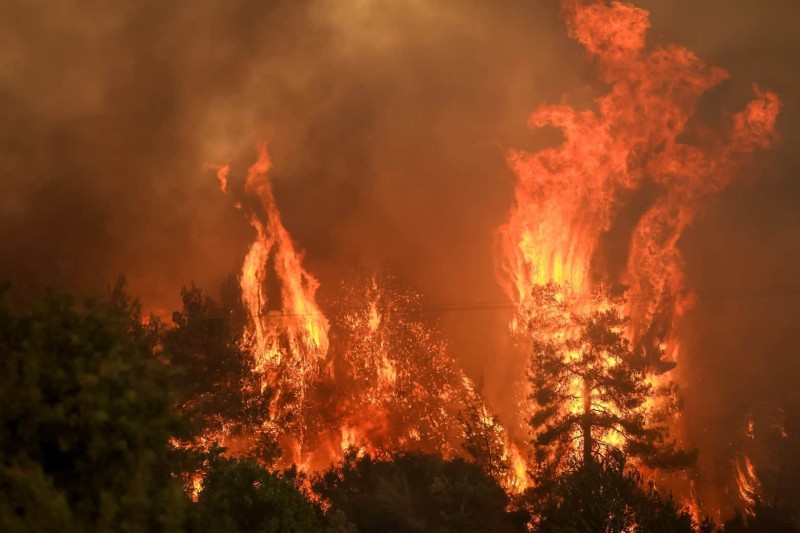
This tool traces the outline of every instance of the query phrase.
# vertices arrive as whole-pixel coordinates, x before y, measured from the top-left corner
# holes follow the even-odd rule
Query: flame
[[[506,450],[503,457],[508,461],[510,467],[508,475],[504,478],[501,481],[506,490],[513,493],[521,493],[531,486],[530,479],[528,475],[528,467],[518,447],[505,439]]]
[[[315,295],[320,283],[301,266],[302,256],[296,251],[290,236],[282,223],[267,175],[272,165],[265,144],[259,147],[258,161],[250,167],[245,185],[245,191],[259,198],[266,220],[262,220],[257,213],[250,213],[250,223],[256,230],[257,236],[245,259],[241,275],[242,297],[250,316],[253,338],[259,359],[265,363],[280,363],[282,356],[302,360],[304,370],[308,369],[314,361],[323,358],[328,348],[328,322],[316,303]],[[272,269],[281,286],[279,305],[272,307],[272,314],[265,314],[269,304],[265,288],[268,278],[268,268],[270,259]],[[289,350],[281,350],[275,341],[283,333],[289,340]]]
[[[219,187],[222,192],[226,192],[228,184],[228,177],[230,170],[229,164],[219,167],[216,175],[219,182]]]
[[[745,434],[747,438],[751,439],[755,439],[755,430],[754,421],[752,415],[748,414],[746,417],[746,423]]]
[[[755,468],[747,455],[742,454],[742,459],[736,461],[735,467],[736,469],[736,476],[738,491],[742,501],[746,504],[748,512],[751,512],[753,507],[760,496],[760,483]]]
[[[682,502],[684,507],[690,514],[695,524],[701,523],[702,519],[699,499],[696,493],[695,483],[692,479],[690,482],[689,495],[690,496],[682,498]]]
[[[563,133],[562,144],[533,153],[511,150],[507,159],[517,178],[515,201],[507,222],[499,229],[501,282],[523,316],[532,309],[537,288],[555,282],[560,296],[573,310],[584,312],[601,309],[609,303],[588,297],[598,285],[627,285],[625,314],[632,320],[625,334],[636,347],[664,352],[674,360],[679,354],[674,330],[675,322],[693,302],[684,289],[683,260],[676,243],[709,199],[732,182],[738,169],[754,151],[768,148],[776,141],[775,124],[781,103],[774,93],[753,86],[754,96],[721,133],[702,125],[694,116],[701,95],[727,78],[727,71],[708,64],[687,49],[673,45],[645,47],[650,13],[629,3],[564,0],[562,10],[570,35],[587,50],[609,90],[585,110],[565,103],[544,105],[533,112],[528,123],[533,128],[554,127]],[[608,258],[604,240],[612,229],[628,235],[627,257]],[[629,205],[645,204],[642,213],[628,231],[621,211]],[[573,384],[576,400],[569,408],[575,413],[583,408],[577,383]],[[549,332],[555,338],[569,338],[570,330]],[[510,326],[514,333],[522,331],[517,317]]]
[[[191,487],[189,493],[190,497],[193,502],[198,502],[199,495],[203,488],[203,474],[199,472],[192,475],[191,482]]]
[[[256,238],[250,247],[244,261],[240,278],[242,301],[249,317],[249,323],[244,342],[255,356],[257,372],[262,376],[262,390],[271,387],[277,388],[273,411],[264,424],[274,426],[284,442],[284,455],[288,461],[300,464],[307,427],[304,414],[307,392],[317,378],[328,349],[328,322],[314,298],[320,282],[303,268],[302,259],[282,221],[276,205],[268,175],[272,165],[265,144],[261,144],[257,161],[249,168],[244,190],[247,197],[258,201],[253,208],[246,210],[251,224],[256,231]],[[271,295],[268,290],[272,283],[277,283],[279,290]]]
[[[342,427],[341,430],[342,439],[341,440],[341,446],[342,452],[345,452],[352,447],[356,447],[356,435],[354,429],[347,427]]]
[[[247,173],[241,205],[257,235],[246,254],[240,276],[241,298],[249,319],[242,347],[254,353],[255,371],[261,376],[262,389],[275,393],[269,413],[264,413],[263,431],[275,436],[283,453],[278,466],[296,465],[306,471],[326,468],[354,447],[358,455],[411,449],[436,453],[449,457],[461,453],[460,442],[464,432],[458,414],[477,402],[486,417],[492,418],[470,381],[456,365],[436,331],[417,316],[420,295],[400,288],[391,278],[380,280],[374,275],[344,285],[344,295],[330,324],[316,300],[318,281],[302,266],[302,258],[281,220],[269,179],[272,164],[265,145],[261,144],[258,157]],[[521,453],[505,435],[499,441],[503,459],[514,466],[501,480],[510,490],[523,490],[527,485],[527,471]],[[255,440],[239,439],[235,452],[245,453]],[[207,439],[225,442],[226,435],[208,435]],[[506,435],[502,426],[491,434]]]
[[[413,313],[420,299],[417,294],[401,290],[390,280],[387,286],[379,282],[376,276],[371,277],[346,288],[346,294],[335,322],[343,345],[335,355],[339,373],[335,378],[348,388],[340,404],[359,407],[343,414],[347,427],[361,428],[358,444],[372,450],[388,451],[407,448],[450,455],[456,452],[460,432],[457,419],[458,410],[464,406],[471,391],[465,384],[464,377],[433,330],[422,323]],[[365,410],[369,416],[369,424],[365,427]]]

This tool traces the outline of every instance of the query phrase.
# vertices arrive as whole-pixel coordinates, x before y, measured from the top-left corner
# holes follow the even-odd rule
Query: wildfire
[[[458,415],[469,409],[486,409],[474,390],[473,384],[457,367],[447,352],[447,345],[438,338],[433,329],[423,323],[416,313],[420,296],[401,289],[392,278],[380,283],[374,275],[346,286],[344,299],[339,306],[342,310],[334,320],[339,349],[335,354],[335,380],[342,386],[344,399],[339,405],[358,406],[343,413],[346,427],[362,428],[357,442],[369,449],[388,451],[402,449],[414,449],[451,456],[459,453],[464,430]],[[365,432],[363,412],[369,413],[370,424]]]
[[[742,454],[742,458],[736,461],[736,476],[738,491],[742,500],[746,505],[749,512],[760,496],[760,483],[755,468],[747,455]]]
[[[517,176],[514,207],[499,232],[501,279],[519,310],[510,327],[517,336],[531,332],[576,346],[577,331],[569,319],[576,314],[615,309],[617,295],[624,295],[626,321],[615,326],[638,354],[676,359],[680,348],[673,325],[693,301],[685,291],[681,256],[676,243],[706,202],[734,179],[737,170],[755,150],[768,148],[775,140],[774,126],[780,105],[776,94],[754,87],[754,98],[732,118],[725,132],[713,131],[695,119],[695,108],[701,96],[728,76],[680,46],[645,47],[649,12],[624,3],[564,0],[563,11],[570,35],[586,48],[609,90],[584,109],[564,103],[542,106],[530,115],[531,128],[554,127],[563,133],[562,144],[533,153],[510,151],[507,161]],[[260,145],[258,158],[248,171],[241,205],[256,233],[240,271],[241,298],[249,318],[244,344],[254,355],[263,390],[275,391],[270,411],[264,414],[264,430],[276,435],[283,452],[282,462],[310,469],[324,468],[354,447],[359,453],[413,449],[449,455],[485,453],[488,469],[511,490],[521,491],[529,484],[526,446],[513,440],[454,361],[434,328],[418,316],[420,296],[398,288],[390,278],[369,275],[346,282],[328,321],[315,296],[320,282],[303,267],[303,258],[281,220],[268,175],[272,165],[265,145]],[[606,412],[611,408],[575,379],[569,385],[573,414],[586,409],[587,402]],[[623,258],[609,253],[609,239],[625,239]],[[216,173],[222,190],[227,191],[231,170],[225,165]],[[621,430],[601,436],[614,447],[623,445]],[[552,290],[552,307],[540,307],[542,291]],[[609,354],[596,364],[611,368],[619,362]],[[566,363],[581,356],[575,348],[564,355]],[[745,466],[747,481],[755,477],[751,467]],[[601,285],[614,291],[598,296]]]
[[[471,381],[459,370],[435,330],[418,317],[420,296],[402,288],[391,278],[363,275],[343,284],[343,294],[329,322],[315,298],[319,283],[302,265],[302,258],[281,220],[269,179],[271,163],[265,144],[260,146],[258,159],[249,169],[244,187],[245,199],[241,202],[256,233],[243,264],[240,277],[242,302],[249,318],[243,347],[253,353],[263,389],[275,392],[270,412],[264,414],[264,431],[277,437],[282,452],[281,465],[295,464],[304,471],[325,468],[354,448],[357,454],[413,450],[438,453],[446,457],[464,453],[461,444],[465,434],[462,413],[478,411],[489,420],[487,434],[493,440],[498,459],[511,466],[496,475],[510,490],[523,490],[527,485],[526,466],[520,453],[477,394]],[[219,441],[224,435],[206,435],[206,441]],[[228,180],[228,166],[218,172]]]
[[[328,322],[315,301],[315,293],[320,283],[302,267],[301,258],[281,220],[274,198],[268,173],[272,165],[265,144],[261,144],[257,161],[250,167],[245,184],[245,194],[257,199],[260,210],[248,209],[248,217],[256,232],[256,237],[245,258],[240,277],[243,303],[249,315],[249,326],[245,342],[255,355],[257,366],[255,370],[262,375],[262,389],[280,381],[273,410],[264,424],[272,424],[281,434],[293,462],[300,463],[307,430],[304,414],[308,389],[315,380],[328,349]],[[271,280],[277,280],[280,290],[271,295],[267,289]]]
[[[217,178],[219,182],[220,189],[223,193],[227,191],[228,177],[230,170],[229,165],[225,165],[218,168],[217,174]]]
[[[733,117],[725,131],[715,131],[701,124],[694,114],[701,95],[727,78],[727,71],[708,64],[687,49],[673,45],[645,47],[649,13],[628,3],[564,0],[562,10],[570,35],[585,48],[609,90],[584,109],[564,103],[545,105],[533,112],[528,122],[532,128],[555,127],[563,133],[562,144],[533,153],[512,150],[507,159],[517,178],[515,202],[507,222],[499,229],[501,281],[520,310],[511,327],[521,334],[520,322],[537,312],[537,292],[550,283],[557,287],[557,301],[565,304],[568,311],[584,313],[608,306],[609,301],[590,297],[599,285],[623,288],[625,299],[624,314],[631,318],[625,334],[635,349],[647,354],[665,354],[673,360],[679,355],[674,323],[693,301],[684,288],[683,260],[676,243],[707,201],[733,181],[737,170],[755,150],[768,148],[776,140],[775,125],[780,105],[777,95],[754,86],[754,98]],[[575,334],[563,322],[560,330],[535,332],[553,339],[569,339]],[[585,397],[577,382],[573,383],[571,412],[581,411]],[[610,255],[609,239],[626,238],[623,258]],[[630,220],[631,207],[640,211],[634,222]]]
[[[320,283],[301,266],[301,256],[295,249],[291,238],[282,223],[267,175],[272,166],[265,145],[261,144],[258,160],[249,170],[244,191],[259,198],[263,213],[250,213],[250,224],[256,229],[257,237],[246,256],[241,275],[242,297],[250,316],[253,340],[259,360],[265,364],[272,363],[280,364],[283,358],[288,358],[306,372],[326,353],[328,346],[328,322],[316,304],[315,293]],[[274,273],[280,283],[279,301],[271,306],[265,289],[270,273]],[[284,334],[289,342],[288,348],[280,348],[278,338]]]

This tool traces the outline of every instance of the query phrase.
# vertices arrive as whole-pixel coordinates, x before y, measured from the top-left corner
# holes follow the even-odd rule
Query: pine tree
[[[674,442],[667,441],[668,431],[661,418],[652,415],[652,398],[664,390],[652,386],[653,379],[671,370],[675,364],[665,360],[663,352],[647,354],[644,350],[633,350],[625,334],[626,319],[618,312],[624,302],[604,292],[597,292],[588,312],[567,303],[558,285],[551,283],[537,287],[532,295],[531,304],[518,320],[530,338],[532,351],[529,377],[534,408],[530,423],[533,432],[537,463],[541,465],[538,477],[551,478],[563,470],[570,459],[579,458],[578,464],[603,463],[614,457],[635,457],[648,466],[664,468],[686,466],[694,460],[694,454],[675,449]]]
[[[473,461],[484,469],[482,470],[495,479],[502,479],[508,474],[510,467],[508,460],[505,456],[504,429],[497,415],[490,412],[482,400],[479,394],[475,393],[467,400],[466,408],[459,414],[459,419],[464,427],[462,447]]]

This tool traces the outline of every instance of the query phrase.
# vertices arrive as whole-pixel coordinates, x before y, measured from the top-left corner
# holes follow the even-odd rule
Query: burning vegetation
[[[318,471],[339,460],[352,448],[359,455],[414,450],[449,457],[472,454],[475,459],[492,463],[490,470],[510,489],[523,490],[528,484],[518,451],[508,439],[497,417],[490,413],[471,380],[457,367],[440,335],[421,318],[421,296],[402,288],[393,277],[355,273],[343,286],[328,320],[315,298],[319,282],[302,267],[302,257],[282,223],[267,176],[271,165],[265,144],[260,146],[258,160],[248,171],[241,204],[256,231],[256,239],[249,249],[239,278],[245,327],[234,343],[247,354],[261,387],[257,394],[269,404],[260,421],[244,430],[237,424],[227,424],[235,433],[221,434],[215,429],[199,438],[202,443],[234,441],[254,445],[272,437],[278,447],[277,466],[296,465],[305,471]]]
[[[509,344],[525,359],[524,372],[507,384],[508,396],[517,399],[513,416],[501,416],[480,385],[465,372],[430,312],[438,310],[396,277],[381,271],[354,270],[341,281],[337,297],[324,302],[318,295],[322,283],[306,265],[301,247],[284,224],[271,182],[273,165],[267,145],[259,144],[256,160],[243,177],[227,166],[214,167],[221,191],[242,212],[255,234],[239,270],[216,301],[195,286],[183,290],[183,305],[167,327],[155,317],[141,320],[141,310],[118,289],[102,313],[110,325],[94,324],[90,311],[56,303],[15,320],[11,307],[0,308],[11,351],[22,355],[29,345],[19,339],[46,331],[41,346],[76,346],[81,353],[114,343],[113,331],[126,337],[119,350],[136,355],[136,365],[113,377],[162,411],[172,403],[189,424],[148,437],[173,454],[152,460],[178,463],[169,476],[115,482],[131,498],[161,484],[180,482],[199,510],[188,530],[204,531],[204,520],[221,530],[248,529],[241,516],[261,520],[253,507],[224,515],[232,503],[255,502],[303,530],[350,531],[354,522],[365,530],[458,531],[468,522],[482,531],[653,531],[665,523],[674,531],[712,531],[704,517],[721,511],[704,505],[704,495],[712,489],[682,424],[678,368],[685,357],[678,328],[695,301],[677,242],[708,204],[741,174],[756,153],[774,146],[781,102],[775,93],[755,85],[744,107],[713,127],[698,109],[703,97],[729,75],[678,45],[648,44],[649,12],[628,3],[563,0],[561,13],[570,36],[584,48],[604,89],[590,102],[576,94],[534,110],[528,122],[531,129],[555,129],[561,140],[540,151],[507,150],[507,162],[517,181],[507,220],[497,230],[497,277],[514,312],[508,331]],[[53,516],[99,527],[157,510],[153,502],[116,507],[101,499],[72,495],[51,509]],[[725,486],[745,514],[738,517],[743,528],[764,502],[765,489],[749,456],[740,449]],[[39,469],[21,460],[0,473],[21,516],[31,519],[13,468]],[[159,393],[162,377],[133,387],[134,375],[146,375],[145,352],[172,381],[175,398]],[[68,317],[95,337],[83,346],[50,322],[50,314]],[[91,356],[86,364],[98,371],[87,377],[74,368],[76,387],[93,386],[107,370]],[[78,454],[77,447],[57,439],[33,454]],[[136,521],[134,529],[169,528],[172,518]],[[22,358],[10,367],[22,377],[39,372]],[[55,484],[41,483],[41,491],[60,489],[70,473],[58,471]],[[92,411],[98,420],[124,415],[126,407],[114,404],[114,415]],[[756,427],[750,417],[742,436],[753,441]],[[392,510],[377,518],[369,513],[390,501]],[[1,442],[17,458],[26,447]],[[796,438],[780,423],[779,439]],[[443,526],[440,508],[452,513]],[[70,504],[85,506],[72,517]],[[410,482],[424,488],[411,495]]]
[[[481,430],[484,449],[501,460],[490,470],[508,477],[506,487],[524,488],[539,475],[554,475],[576,456],[586,462],[620,453],[650,468],[689,466],[692,454],[675,448],[680,429],[674,385],[668,376],[680,358],[675,324],[691,305],[691,292],[685,289],[678,239],[704,205],[731,182],[753,151],[771,146],[780,102],[774,93],[754,87],[755,98],[731,118],[726,132],[707,127],[694,115],[701,96],[728,76],[678,45],[644,46],[649,13],[628,4],[564,2],[563,13],[570,35],[584,46],[609,90],[583,111],[565,103],[543,106],[529,117],[532,128],[555,127],[563,133],[562,144],[534,153],[511,150],[508,161],[519,179],[509,221],[499,229],[501,279],[519,310],[510,331],[530,355],[530,377],[515,384],[523,388],[520,420],[532,424],[533,442],[515,442],[481,399],[474,385],[460,370],[437,333],[420,316],[420,298],[373,274],[343,282],[343,298],[325,315],[315,297],[320,282],[302,266],[302,258],[282,222],[269,181],[270,161],[265,145],[248,172],[240,204],[257,232],[239,276],[247,322],[240,347],[251,353],[263,394],[272,395],[262,430],[278,438],[282,465],[295,464],[313,470],[327,466],[352,446],[364,454],[413,449],[450,456],[468,453],[462,444],[466,430]],[[612,236],[626,240],[622,257],[611,257],[606,249]],[[223,191],[230,178],[227,165],[219,173]]]
[[[608,91],[582,110],[565,102],[539,107],[528,120],[532,128],[554,127],[564,135],[560,145],[532,153],[511,149],[507,159],[517,178],[515,201],[507,222],[498,230],[500,278],[517,309],[509,332],[529,359],[528,374],[513,384],[520,399],[518,416],[507,429],[448,351],[447,343],[423,315],[422,299],[389,276],[358,272],[342,282],[341,297],[324,311],[316,297],[319,281],[303,267],[302,255],[283,224],[269,178],[272,163],[265,144],[248,172],[238,204],[257,233],[238,276],[243,330],[230,338],[232,354],[251,366],[241,370],[241,386],[258,412],[249,412],[249,424],[221,416],[196,437],[201,445],[223,444],[234,454],[260,453],[265,464],[314,473],[351,455],[382,457],[409,451],[472,459],[513,494],[548,485],[602,464],[626,477],[629,466],[681,492],[697,523],[703,510],[695,490],[694,451],[684,451],[676,386],[670,377],[681,356],[675,326],[692,304],[692,293],[685,288],[678,240],[707,202],[729,184],[755,151],[769,148],[776,138],[775,123],[780,105],[776,94],[754,86],[754,98],[720,130],[704,125],[695,112],[703,94],[726,79],[727,73],[677,45],[646,46],[648,12],[627,4],[567,1],[561,7],[570,35],[586,49]],[[755,505],[758,478],[747,457],[735,467],[740,496],[746,507]],[[233,178],[225,165],[217,173],[223,193]],[[623,243],[616,254],[609,253],[612,238]],[[271,455],[263,455],[263,444],[271,442]]]

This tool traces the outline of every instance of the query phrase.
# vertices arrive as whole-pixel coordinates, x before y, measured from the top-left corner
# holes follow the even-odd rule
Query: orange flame
[[[742,500],[747,506],[749,512],[751,512],[752,508],[760,496],[760,483],[755,468],[747,455],[742,454],[742,460],[737,460],[735,465],[736,469],[736,476],[738,491]]]
[[[265,146],[261,144],[257,161],[250,167],[245,184],[245,210],[256,234],[243,263],[240,279],[242,301],[249,318],[244,344],[255,356],[256,370],[262,377],[262,387],[275,392],[270,413],[265,413],[264,429],[277,437],[283,453],[281,465],[297,464],[303,471],[324,468],[354,447],[358,454],[413,449],[451,456],[459,452],[462,433],[458,414],[476,394],[470,380],[458,369],[434,331],[412,315],[419,295],[393,287],[384,287],[374,275],[364,284],[347,287],[346,300],[335,317],[336,348],[331,350],[331,327],[315,299],[319,282],[302,267],[302,259],[281,220],[268,176],[272,165]],[[522,491],[527,485],[526,467],[517,449],[506,439],[503,445],[503,458],[513,464],[513,471],[503,483]]]
[[[621,2],[562,1],[562,10],[570,35],[585,47],[609,90],[585,110],[565,103],[545,105],[533,112],[528,122],[532,128],[555,127],[564,135],[562,144],[533,153],[511,150],[507,159],[517,178],[515,202],[507,222],[499,230],[501,282],[522,313],[532,308],[536,288],[554,281],[560,289],[559,297],[581,312],[592,311],[607,304],[587,297],[598,285],[627,286],[625,314],[632,319],[626,333],[635,347],[663,352],[673,359],[679,355],[674,323],[693,302],[684,289],[683,260],[676,243],[709,199],[729,185],[753,151],[769,148],[776,140],[775,125],[781,102],[775,94],[754,86],[754,98],[732,118],[725,132],[713,131],[694,118],[697,103],[705,92],[729,77],[725,70],[710,65],[685,48],[673,45],[645,47],[649,11]],[[606,241],[612,231],[627,238],[624,257],[611,257]],[[630,221],[631,208],[639,210],[638,220]],[[581,410],[579,392],[571,410]],[[521,331],[516,318],[511,325],[512,331]],[[567,330],[551,333],[569,338]]]
[[[328,322],[315,301],[315,294],[320,283],[301,266],[302,257],[295,249],[291,238],[283,225],[267,175],[272,165],[264,143],[259,147],[259,159],[249,170],[244,192],[255,195],[260,201],[266,220],[254,213],[250,215],[250,223],[256,230],[257,236],[245,259],[241,275],[242,297],[248,311],[252,327],[253,340],[259,360],[264,364],[272,363],[279,364],[284,357],[299,360],[303,369],[308,370],[314,362],[324,357],[328,347]],[[265,289],[270,267],[281,284],[280,301],[278,305],[271,307]],[[289,350],[280,349],[277,341],[282,334],[289,338]]]
[[[671,45],[646,48],[646,33],[650,25],[648,11],[622,2],[562,1],[562,11],[571,37],[584,46],[609,90],[584,109],[566,103],[542,105],[529,118],[531,128],[555,127],[564,135],[562,144],[532,153],[512,149],[507,161],[516,175],[515,202],[506,223],[499,230],[499,279],[519,309],[518,317],[531,315],[537,289],[553,281],[559,288],[559,300],[578,312],[598,311],[609,303],[589,297],[597,286],[625,287],[625,314],[631,319],[625,333],[636,350],[663,354],[674,362],[679,356],[679,343],[675,333],[676,322],[694,301],[684,288],[683,259],[677,245],[681,236],[710,198],[728,186],[756,150],[768,149],[776,140],[775,125],[781,104],[776,94],[753,86],[754,98],[730,120],[723,132],[703,125],[695,116],[697,104],[705,92],[729,77],[725,70],[710,65],[685,48]],[[572,383],[574,404],[568,407],[573,413],[582,410],[580,383]],[[542,334],[564,339],[574,334],[566,329]],[[523,331],[516,317],[510,327],[516,335]],[[624,445],[620,434],[609,437]],[[656,408],[652,399],[645,410]]]
[[[228,183],[228,177],[230,170],[229,165],[224,165],[219,168],[217,172],[217,178],[219,182],[220,189],[222,192],[226,192]]]
[[[302,267],[302,254],[297,252],[288,231],[284,227],[276,205],[268,175],[272,165],[265,144],[260,144],[258,160],[250,167],[245,184],[245,194],[257,198],[261,211],[248,211],[249,221],[256,231],[256,238],[245,257],[240,279],[243,303],[249,316],[246,343],[255,355],[256,369],[262,376],[262,387],[276,386],[276,400],[271,422],[288,417],[295,427],[290,431],[290,424],[279,424],[287,445],[284,449],[289,461],[300,463],[306,428],[303,413],[307,390],[316,379],[328,349],[328,322],[316,302],[315,295],[319,282]],[[268,294],[271,279],[277,281],[280,288],[278,294]]]

